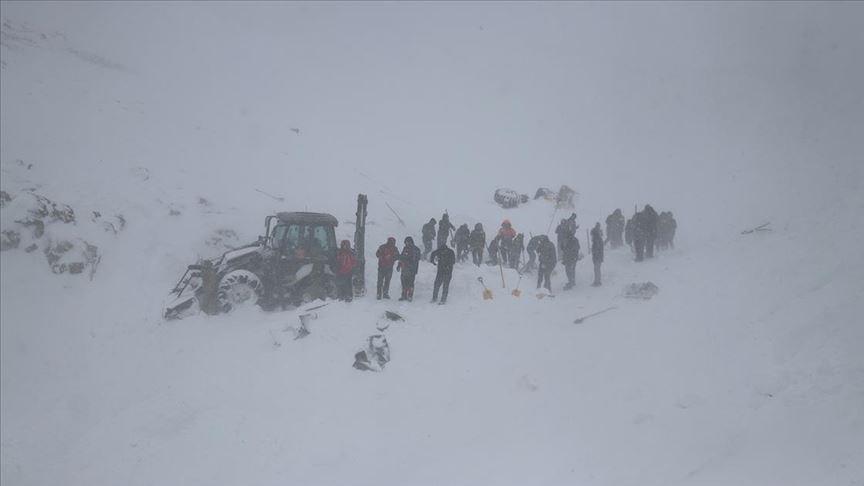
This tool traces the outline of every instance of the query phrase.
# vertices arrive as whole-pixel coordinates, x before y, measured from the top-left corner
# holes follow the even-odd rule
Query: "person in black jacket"
[[[419,248],[414,245],[413,238],[407,236],[404,241],[404,246],[397,265],[397,270],[401,272],[402,294],[399,301],[413,301],[415,279],[419,269],[419,262],[421,259],[421,253]]]
[[[634,245],[633,238],[633,229],[635,216],[627,220],[624,229],[624,238],[625,244],[629,246],[634,251],[633,243]]]
[[[501,249],[500,245],[501,237],[496,235],[490,243],[488,249],[488,253],[489,259],[488,263],[495,266],[499,265]]]
[[[539,263],[538,274],[537,288],[544,287],[551,292],[551,274],[557,262],[557,256],[555,246],[546,235],[542,235],[542,239],[538,248],[538,259]]]
[[[469,238],[470,236],[470,231],[467,224],[462,224],[455,232],[454,240],[456,249],[457,261],[462,262],[467,260]]]
[[[574,211],[570,217],[561,220],[559,224],[556,228],[557,241],[558,245],[558,249],[562,253],[558,256],[563,259],[563,248],[569,236],[575,236],[577,230],[579,226],[576,222],[577,215]]]
[[[607,217],[606,220],[607,235],[610,246],[613,249],[617,248],[623,245],[623,241],[622,237],[625,227],[625,219],[620,208],[619,208]]]
[[[657,235],[658,215],[654,209],[649,205],[646,205],[643,211],[643,223],[645,235],[645,251],[647,258],[653,258],[656,239]]]
[[[442,295],[440,304],[445,304],[448,296],[449,286],[452,276],[453,267],[456,259],[453,250],[449,248],[445,242],[437,249],[431,253],[430,260],[433,265],[437,265],[437,272],[434,285],[432,301],[433,303],[437,301],[439,289],[443,286]]]
[[[564,235],[563,243],[563,247],[559,249],[562,254],[562,261],[568,281],[564,286],[564,290],[569,290],[575,286],[575,267],[579,257],[581,246],[577,237],[568,233]]]
[[[427,258],[429,254],[432,250],[432,244],[435,239],[436,235],[436,226],[437,222],[434,218],[430,218],[430,221],[422,227],[422,239],[424,247],[423,254],[423,259]]]
[[[448,213],[444,213],[441,218],[438,225],[437,242],[437,247],[441,247],[447,243],[451,231],[456,229],[454,225],[450,222]]]
[[[526,251],[528,255],[529,259],[523,268],[521,273],[532,273],[537,267],[537,251],[544,235],[536,235],[531,238],[528,243],[526,247]]]
[[[473,262],[478,267],[482,264],[484,251],[486,243],[486,237],[481,223],[476,223],[474,229],[469,236],[469,246],[471,250]]]
[[[633,226],[632,231],[632,240],[636,256],[635,261],[639,262],[643,261],[644,257],[646,238],[646,225],[644,221],[644,214],[641,212],[637,212],[632,219]]]
[[[510,267],[518,271],[521,259],[522,252],[523,252],[525,247],[524,242],[524,233],[519,233],[513,240],[510,246],[509,252],[508,263]]]
[[[594,267],[594,281],[592,285],[596,287],[601,285],[601,267],[604,257],[604,244],[601,226],[599,221],[591,231],[591,245],[592,259]]]

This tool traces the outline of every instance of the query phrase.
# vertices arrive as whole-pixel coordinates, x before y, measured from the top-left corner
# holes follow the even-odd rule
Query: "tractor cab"
[[[265,244],[284,258],[297,261],[322,262],[332,262],[335,258],[337,247],[335,235],[335,228],[338,224],[336,218],[329,214],[300,212],[281,212],[274,216],[267,216],[265,224],[266,237]]]

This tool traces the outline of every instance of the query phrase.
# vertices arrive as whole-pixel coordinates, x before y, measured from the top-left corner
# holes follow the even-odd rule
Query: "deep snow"
[[[1,480],[4,484],[801,484],[864,484],[864,367],[862,214],[862,77],[860,5],[719,8],[552,6],[448,9],[416,6],[222,8],[3,3],[1,188],[19,198],[27,188],[75,208],[77,224],[52,223],[49,234],[71,233],[99,245],[103,257],[94,277],[51,274],[42,253],[0,252]],[[270,313],[248,308],[228,315],[163,322],[160,308],[186,264],[219,251],[205,242],[219,229],[235,229],[240,243],[256,238],[266,214],[285,209],[326,211],[351,222],[357,192],[370,195],[367,281],[374,282],[372,252],[388,236],[418,235],[422,222],[448,209],[455,224],[482,222],[489,234],[505,216],[525,234],[546,232],[554,209],[544,201],[505,211],[490,201],[495,187],[505,184],[524,192],[564,182],[580,192],[577,209],[583,230],[613,210],[647,202],[674,211],[679,223],[677,249],[638,265],[626,250],[608,251],[602,288],[590,288],[589,265],[577,265],[577,289],[562,293],[563,271],[554,277],[555,299],[535,299],[531,277],[522,280],[523,297],[509,296],[518,277],[510,270],[504,290],[496,267],[457,266],[448,306],[430,305],[433,266],[422,264],[415,303],[377,302],[369,297],[321,308],[308,337],[295,341],[285,328],[298,325],[297,311]],[[393,358],[382,373],[358,372],[352,359],[388,308],[406,315],[386,331]],[[626,283],[652,280],[661,292],[648,302],[621,298]],[[116,235],[87,220],[91,211],[123,215],[128,226]],[[604,24],[651,33],[652,42],[606,37]],[[770,62],[751,52],[749,43],[714,45],[740,31],[753,35],[756,52],[771,52]],[[594,72],[574,76],[568,41]],[[773,232],[741,236],[740,230],[770,219]],[[612,305],[619,308],[576,325],[572,319]],[[476,276],[484,276],[496,298],[483,302]],[[3,230],[14,226],[14,205],[1,209]],[[656,105],[623,95],[635,87]],[[606,48],[589,56],[580,38]],[[384,203],[398,210],[409,228],[401,228]],[[336,236],[350,237],[354,226],[341,223]],[[535,37],[523,46],[512,40],[513,33]],[[199,20],[194,28],[180,21],[184,13]],[[589,113],[589,125],[567,113]],[[280,204],[254,189],[287,198]],[[580,87],[575,96],[561,76]],[[631,21],[628,8],[645,16]]]

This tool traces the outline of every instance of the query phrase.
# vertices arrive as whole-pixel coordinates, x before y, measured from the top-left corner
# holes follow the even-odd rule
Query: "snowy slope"
[[[750,112],[746,100],[726,106],[701,128],[666,120],[688,140],[672,148],[650,145],[629,125],[617,125],[635,147],[592,153],[578,143],[562,145],[594,160],[567,165],[553,148],[554,113],[518,112],[546,120],[541,128],[517,125],[494,109],[488,119],[472,118],[493,106],[538,100],[533,78],[514,78],[499,98],[463,98],[459,87],[477,88],[491,74],[465,66],[486,53],[501,70],[493,46],[515,28],[500,13],[466,10],[463,21],[435,9],[426,16],[397,8],[395,15],[419,32],[395,58],[421,72],[402,72],[414,90],[369,82],[388,76],[366,66],[387,66],[394,30],[376,37],[361,28],[355,51],[323,42],[339,15],[371,15],[362,11],[287,10],[297,29],[277,30],[266,17],[284,10],[246,15],[235,7],[199,17],[202,38],[225,29],[245,42],[212,37],[238,68],[202,84],[201,72],[217,72],[224,59],[199,39],[176,45],[180,11],[73,8],[3,4],[1,189],[16,197],[1,213],[3,230],[12,228],[29,189],[75,209],[75,224],[50,223],[48,235],[73,235],[98,245],[102,258],[93,277],[52,274],[43,254],[16,249],[0,252],[0,423],[3,429],[0,480],[4,484],[658,484],[859,484],[864,476],[864,329],[861,325],[864,259],[857,247],[864,238],[861,157],[862,100],[846,61],[861,51],[860,34],[847,36],[849,24],[817,12],[789,10],[782,19],[810,18],[811,46],[840,45],[811,69],[810,89],[843,72],[830,91],[813,90],[812,102],[825,107],[800,123],[814,125],[799,137],[796,107],[766,97]],[[219,251],[221,243],[208,240],[220,229],[234,230],[239,243],[255,239],[266,215],[278,210],[319,210],[350,222],[357,192],[370,195],[368,256],[388,236],[418,235],[421,224],[447,208],[456,224],[482,222],[489,234],[505,216],[522,232],[543,233],[558,215],[544,201],[505,211],[489,200],[499,183],[527,192],[563,181],[578,189],[580,233],[617,207],[648,201],[675,212],[680,225],[677,249],[637,266],[626,250],[608,252],[602,288],[590,288],[588,264],[577,266],[577,289],[549,299],[534,299],[530,278],[521,282],[522,298],[509,296],[519,277],[508,271],[504,290],[498,268],[457,266],[447,307],[428,304],[435,267],[422,264],[414,304],[365,299],[320,308],[308,337],[295,341],[285,327],[298,325],[297,311],[269,313],[247,308],[229,315],[164,322],[159,317],[167,291],[188,263]],[[350,364],[386,309],[407,316],[385,331],[393,356],[383,373],[358,372]],[[496,36],[443,61],[423,39],[443,35],[431,25],[448,25],[460,40],[474,20]],[[661,292],[648,302],[621,298],[624,284],[656,282]],[[285,59],[302,61],[302,76],[262,54],[273,42],[286,44]],[[122,214],[127,225],[115,235],[88,216]],[[638,173],[631,157],[641,149],[654,160],[657,174]],[[440,75],[439,83],[417,84],[432,67],[479,76]],[[555,12],[525,12],[529,25],[554,24]],[[514,163],[524,144],[550,160]],[[375,111],[364,99],[381,100],[388,86],[395,101]],[[771,233],[738,234],[765,219],[773,223]],[[477,275],[489,282],[496,299],[482,301]],[[577,325],[574,318],[614,305],[617,309]],[[422,181],[435,162],[447,172]],[[401,227],[384,202],[396,209],[409,226]],[[351,236],[353,226],[341,223],[336,236]],[[705,12],[736,19],[748,12]],[[94,27],[103,17],[116,20],[108,27]],[[244,44],[260,48],[244,59]],[[281,204],[254,189],[286,198]],[[682,91],[691,102],[705,94]],[[604,21],[627,22],[609,12]]]

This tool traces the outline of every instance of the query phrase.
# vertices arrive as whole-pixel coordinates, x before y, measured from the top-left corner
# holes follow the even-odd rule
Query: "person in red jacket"
[[[399,255],[399,251],[396,245],[396,239],[393,237],[389,237],[386,243],[381,245],[376,252],[378,260],[377,300],[386,299],[390,299],[389,290],[394,265]]]
[[[353,297],[352,281],[353,271],[356,265],[356,258],[351,248],[349,240],[342,240],[341,244],[336,256],[336,279],[337,297],[341,300],[352,301]]]

